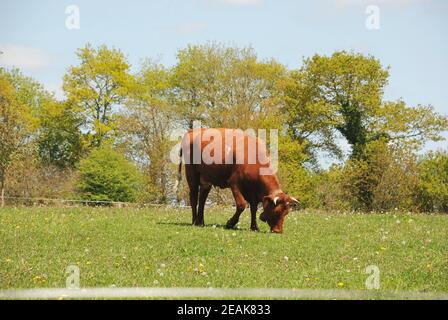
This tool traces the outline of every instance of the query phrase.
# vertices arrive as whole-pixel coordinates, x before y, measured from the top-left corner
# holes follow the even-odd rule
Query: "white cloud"
[[[178,31],[183,34],[187,34],[196,33],[204,30],[206,26],[206,25],[202,23],[192,22],[190,23],[184,24],[178,27]]]
[[[21,69],[34,69],[43,67],[47,66],[51,63],[52,59],[51,55],[41,49],[30,47],[21,46],[9,44],[0,44],[0,65],[8,67],[17,67]]]
[[[238,5],[242,6],[242,5],[246,6],[251,5],[256,5],[260,4],[262,0],[220,0],[220,2],[230,5]]]

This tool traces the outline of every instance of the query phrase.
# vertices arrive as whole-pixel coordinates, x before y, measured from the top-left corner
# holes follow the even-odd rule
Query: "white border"
[[[23,289],[12,289],[0,290],[0,299],[39,299],[90,298],[111,298],[115,299],[126,298],[234,298],[263,298],[286,299],[384,299],[405,300],[409,299],[414,300],[448,300],[448,293],[444,292],[395,291],[369,290],[329,289],[273,289],[251,288],[137,288],[115,288],[108,287],[104,288],[85,288],[77,289],[55,288]]]

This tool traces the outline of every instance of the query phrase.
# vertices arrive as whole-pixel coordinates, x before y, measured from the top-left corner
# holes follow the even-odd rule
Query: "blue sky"
[[[302,58],[316,54],[330,54],[336,50],[351,50],[373,55],[381,60],[383,65],[391,67],[390,83],[387,88],[385,98],[391,100],[402,98],[410,105],[431,104],[441,113],[448,114],[448,40],[448,1],[442,0],[323,0],[317,1],[275,0],[185,0],[147,1],[131,0],[125,1],[43,0],[37,1],[15,0],[0,0],[0,51],[4,52],[0,57],[0,65],[7,66],[15,65],[59,95],[63,75],[67,67],[76,63],[75,50],[89,42],[94,45],[105,44],[119,48],[124,52],[136,71],[143,58],[159,58],[162,63],[169,65],[175,64],[176,51],[190,43],[204,43],[208,41],[216,41],[239,46],[252,46],[261,58],[274,57],[292,69],[300,66]],[[77,5],[80,10],[80,30],[68,30],[65,25],[66,15],[65,10],[68,5]],[[373,4],[380,8],[380,30],[369,30],[364,26],[367,18],[366,7]],[[446,141],[430,147],[446,146]]]

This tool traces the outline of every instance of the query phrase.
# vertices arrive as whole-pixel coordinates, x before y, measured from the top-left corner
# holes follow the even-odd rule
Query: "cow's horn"
[[[279,198],[278,196],[276,197],[275,197],[273,201],[274,203],[275,206],[276,204],[276,203]]]
[[[297,203],[300,203],[296,198],[292,197],[291,198],[292,200]]]

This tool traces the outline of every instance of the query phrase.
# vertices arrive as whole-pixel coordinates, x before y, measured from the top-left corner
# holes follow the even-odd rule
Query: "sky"
[[[15,66],[42,83],[60,99],[63,95],[61,88],[62,78],[69,65],[77,65],[76,50],[89,42],[94,46],[104,44],[121,49],[126,55],[135,72],[145,57],[155,59],[168,66],[175,64],[177,51],[190,44],[203,44],[211,41],[232,45],[253,47],[261,59],[273,57],[291,69],[300,67],[303,58],[316,54],[329,55],[338,49],[370,54],[379,59],[384,66],[390,66],[390,80],[385,92],[385,100],[404,99],[409,105],[432,104],[439,113],[448,114],[448,0],[282,0],[129,0],[125,1],[109,0],[86,1],[82,0],[41,0],[37,1],[17,0],[0,0],[0,66],[10,67]],[[66,12],[68,6],[79,8],[79,29],[67,28],[66,22],[71,20],[73,11]],[[433,149],[447,146],[446,142],[431,143],[427,148]],[[377,23],[374,29],[365,26],[373,19]]]

